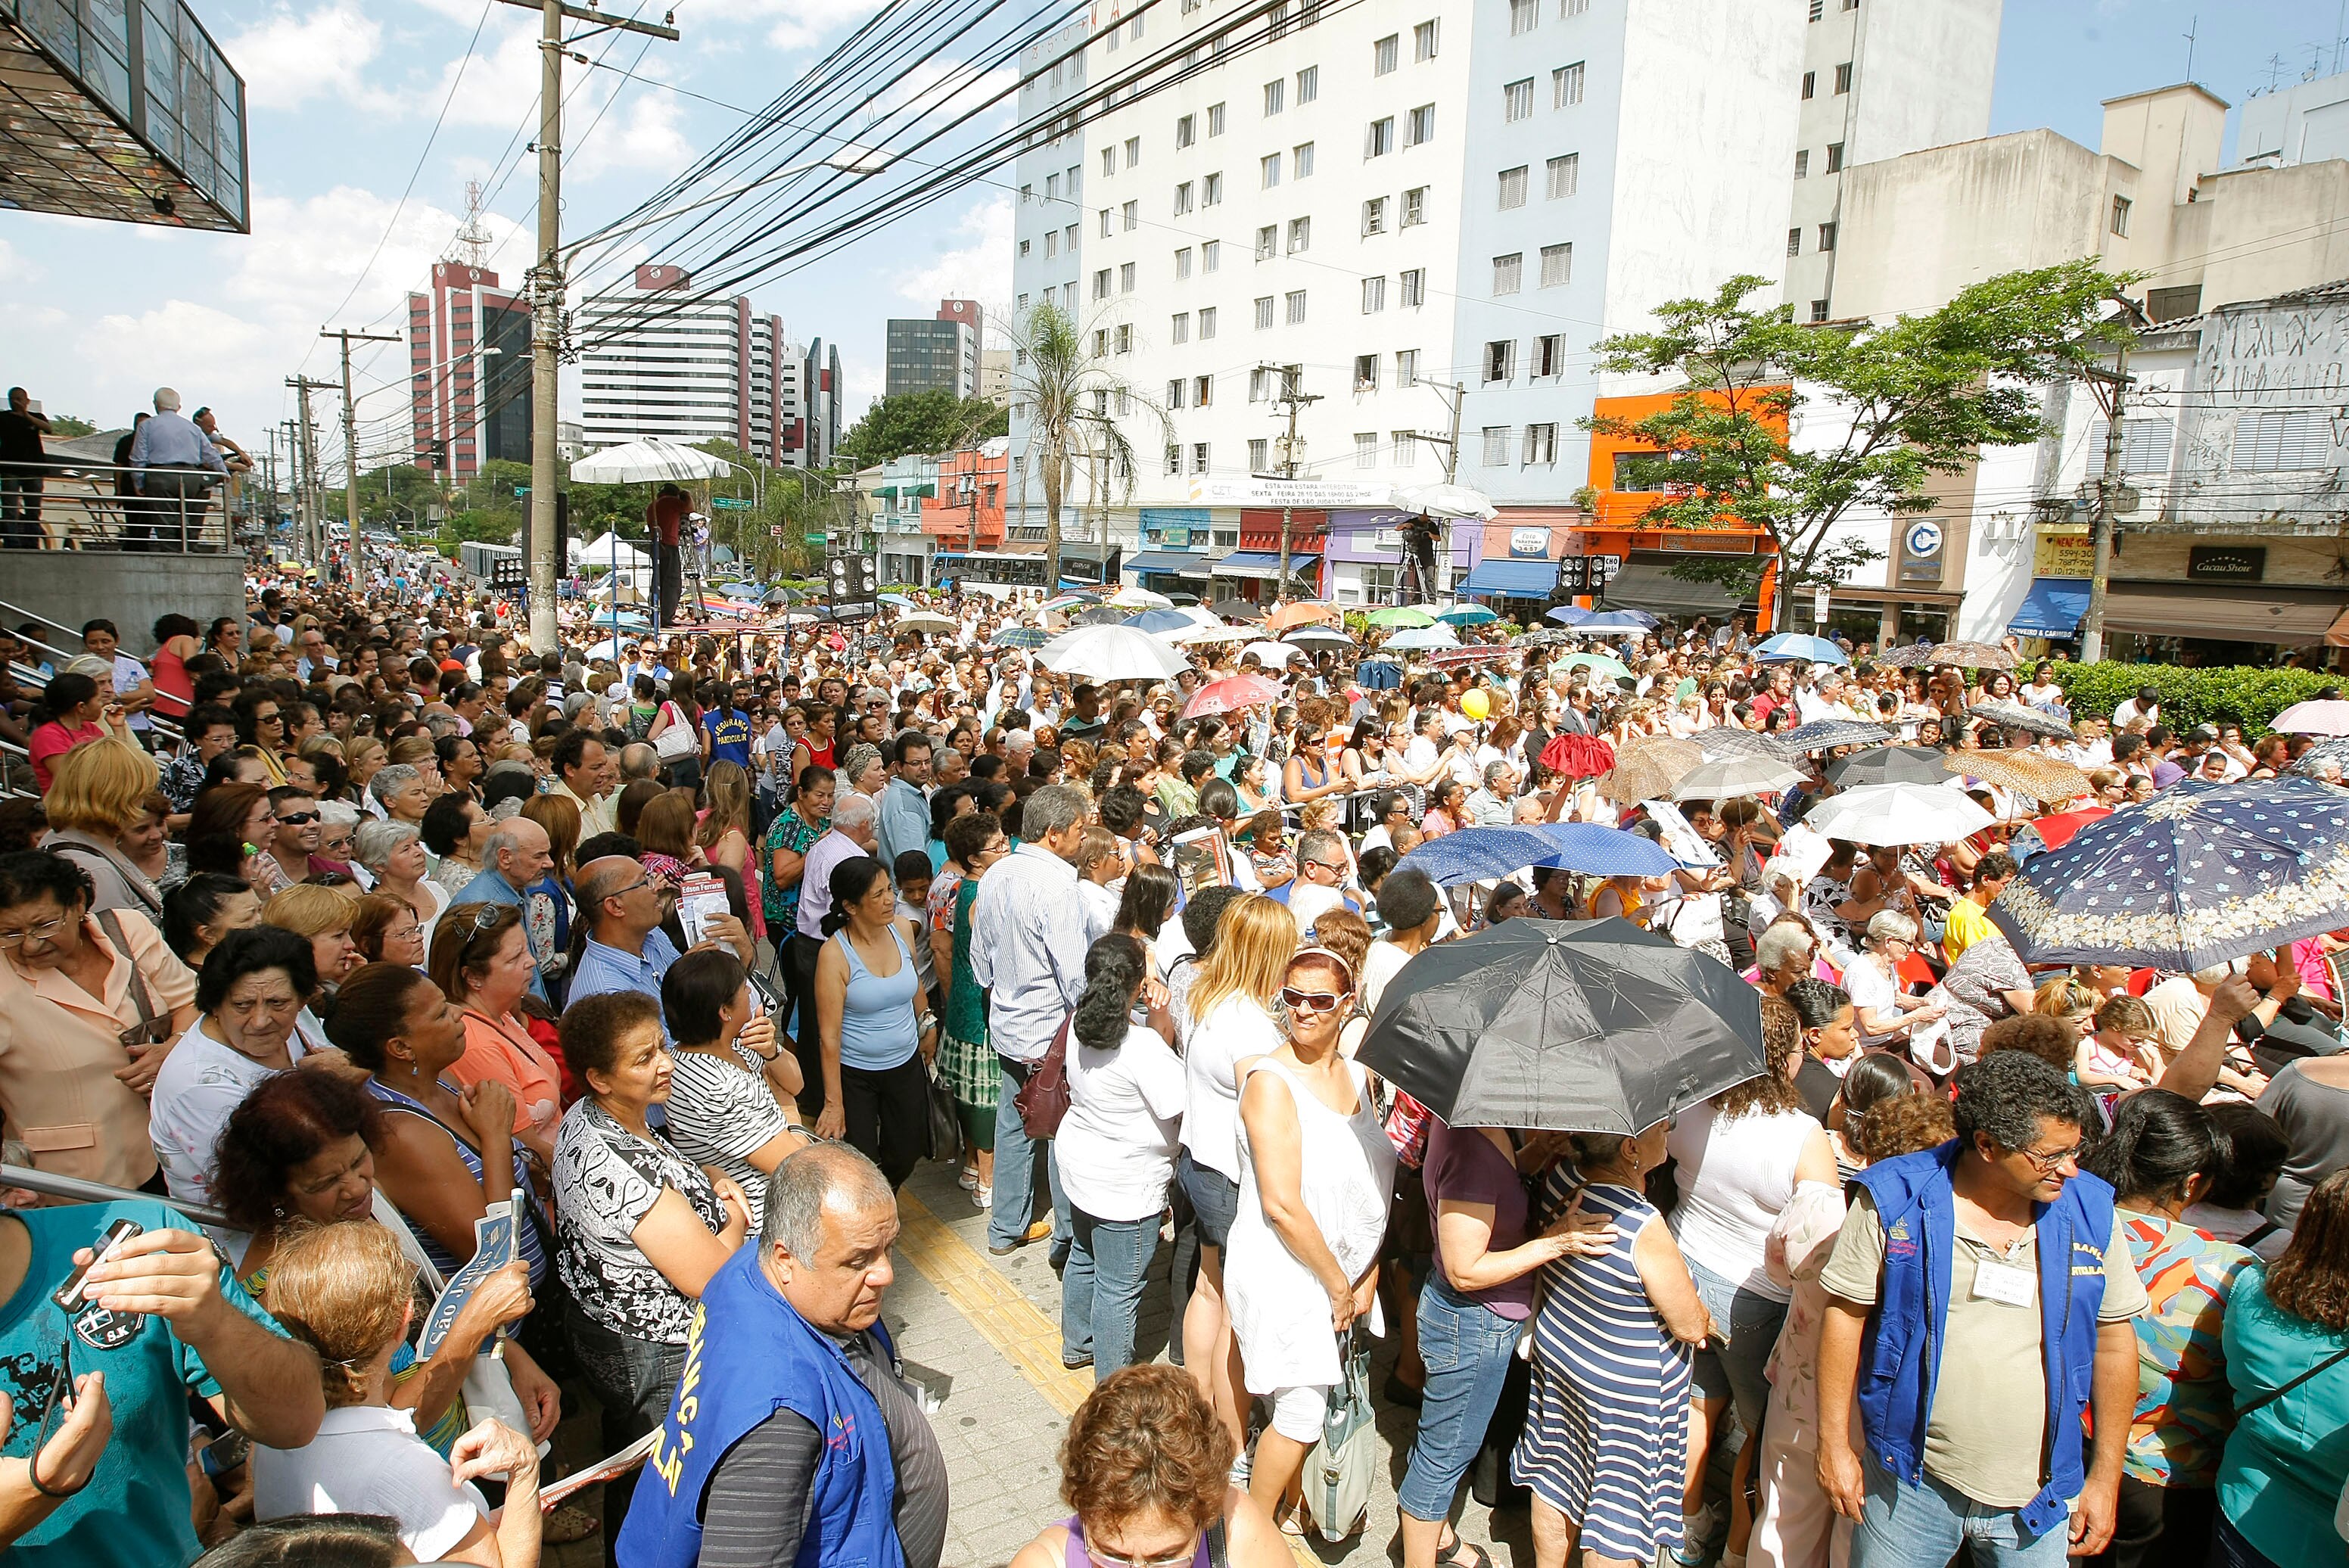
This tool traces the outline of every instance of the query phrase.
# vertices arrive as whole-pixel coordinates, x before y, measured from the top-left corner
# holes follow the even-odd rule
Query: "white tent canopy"
[[[647,437],[599,450],[571,463],[570,473],[574,483],[616,483],[698,480],[718,478],[730,471],[726,461],[698,449],[655,437]]]
[[[583,547],[577,547],[581,564],[587,567],[612,566],[616,559],[621,567],[642,567],[649,564],[649,557],[636,546],[617,538],[616,533],[608,533]]]

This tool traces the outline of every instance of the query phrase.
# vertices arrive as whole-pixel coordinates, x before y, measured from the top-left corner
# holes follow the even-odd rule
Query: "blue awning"
[[[1477,563],[1466,580],[1456,586],[1455,592],[1467,594],[1497,595],[1509,598],[1547,599],[1558,583],[1558,569],[1555,561],[1488,559]]]
[[[934,552],[931,558],[935,561],[959,561],[967,558],[967,552],[940,550]]]
[[[1235,552],[1212,564],[1211,572],[1214,576],[1273,580],[1279,575],[1280,557],[1277,552]],[[1319,554],[1292,553],[1289,559],[1291,577],[1309,577],[1317,571],[1320,559]]]
[[[1123,563],[1124,569],[1141,573],[1168,573],[1195,576],[1206,576],[1207,562],[1204,553],[1177,551],[1142,551],[1125,557]]]
[[[2067,639],[2076,635],[2090,598],[2090,582],[2082,579],[2036,578],[2006,630],[2016,634]]]

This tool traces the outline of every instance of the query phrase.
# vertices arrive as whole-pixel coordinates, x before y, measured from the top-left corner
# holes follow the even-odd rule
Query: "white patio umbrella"
[[[1164,595],[1139,587],[1122,587],[1105,602],[1116,607],[1139,609],[1154,608],[1172,608],[1172,601]]]
[[[1305,650],[1294,644],[1268,641],[1256,641],[1242,650],[1242,657],[1252,654],[1267,663],[1278,665],[1304,656]]]
[[[1158,637],[1125,626],[1102,624],[1075,628],[1052,640],[1036,652],[1040,662],[1057,673],[1083,676],[1098,681],[1141,680],[1170,680],[1189,666],[1186,660]]]
[[[570,464],[571,478],[578,483],[623,483],[700,480],[721,477],[730,470],[724,460],[698,449],[654,436],[601,449]]]
[[[1185,645],[1254,641],[1257,634],[1254,628],[1219,624],[1213,626],[1198,626],[1154,634],[1169,643]]]
[[[1471,519],[1490,520],[1497,514],[1493,502],[1479,490],[1454,484],[1434,484],[1404,490],[1397,497],[1401,509],[1428,517],[1458,520]]]
[[[1800,781],[1806,774],[1775,756],[1730,757],[1703,762],[1682,777],[1674,786],[1671,797],[1675,800],[1719,800],[1784,789]]]
[[[1804,824],[1823,836],[1868,845],[1896,845],[1955,842],[1992,824],[1994,818],[1959,789],[1948,785],[1926,785],[1897,782],[1857,787],[1829,798],[1811,810]]]

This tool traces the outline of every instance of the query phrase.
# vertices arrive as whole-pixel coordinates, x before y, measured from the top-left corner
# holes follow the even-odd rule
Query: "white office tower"
[[[719,438],[766,456],[776,451],[779,413],[787,426],[791,410],[777,408],[772,362],[781,351],[780,321],[755,315],[748,297],[694,298],[689,274],[673,265],[638,265],[630,290],[585,298],[573,325],[580,350],[582,424],[587,443],[595,449],[650,436],[688,443]]]

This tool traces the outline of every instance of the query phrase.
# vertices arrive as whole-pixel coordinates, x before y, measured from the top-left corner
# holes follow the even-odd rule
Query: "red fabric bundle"
[[[1555,737],[1544,747],[1539,758],[1542,767],[1552,773],[1573,779],[1599,776],[1611,770],[1616,761],[1611,743],[1602,738],[1575,734],[1562,734]]]

